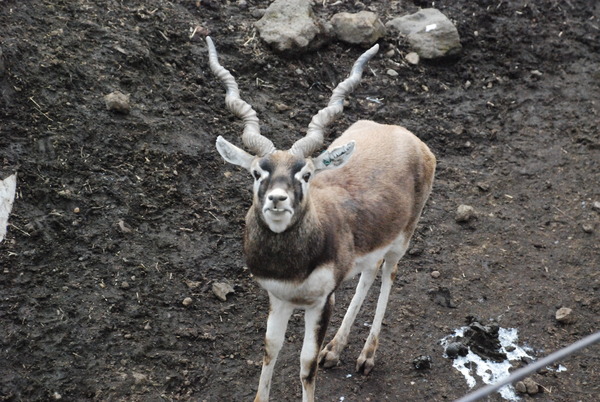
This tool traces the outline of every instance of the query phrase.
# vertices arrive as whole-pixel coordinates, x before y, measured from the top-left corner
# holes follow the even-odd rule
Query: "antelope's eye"
[[[306,182],[308,182],[311,176],[311,173],[305,173],[302,177],[302,179]]]
[[[261,175],[259,171],[255,170],[254,169],[253,173],[252,173],[255,179],[258,180],[261,178]]]

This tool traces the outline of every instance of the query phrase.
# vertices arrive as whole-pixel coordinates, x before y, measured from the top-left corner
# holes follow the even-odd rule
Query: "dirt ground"
[[[72,400],[185,400],[216,401],[250,400],[257,388],[269,300],[244,267],[240,244],[244,214],[250,203],[251,179],[247,173],[222,162],[213,145],[218,134],[238,143],[242,125],[225,110],[223,87],[208,69],[204,36],[208,30],[218,46],[222,63],[236,76],[244,99],[255,107],[263,124],[263,133],[282,149],[303,135],[312,115],[326,104],[334,85],[344,78],[362,50],[334,41],[318,51],[295,57],[276,54],[260,41],[252,25],[269,1],[198,1],[0,0],[0,178],[18,171],[18,192],[6,240],[0,246],[0,399],[13,401]],[[354,366],[374,313],[377,292],[372,291],[359,316],[339,367],[318,372],[317,396],[320,401],[445,401],[467,393],[467,382],[444,356],[439,340],[465,324],[468,316],[519,331],[520,342],[541,357],[600,329],[600,212],[592,206],[600,199],[600,3],[591,0],[547,1],[435,1],[436,6],[457,24],[464,51],[457,59],[409,65],[402,60],[409,50],[406,42],[389,35],[339,121],[329,131],[329,141],[359,118],[405,126],[426,142],[439,159],[434,189],[391,296],[374,371],[368,376],[354,375]],[[600,393],[600,348],[595,346],[562,362],[567,371],[544,371],[533,376],[545,392],[524,400],[557,401],[594,401]],[[293,316],[274,380],[272,400],[299,400],[301,392],[298,374],[303,321],[300,312]],[[386,20],[434,4],[428,1],[318,1],[313,10],[323,19],[341,11],[375,10]],[[117,89],[131,95],[131,114],[119,114],[106,109],[103,96]],[[354,280],[341,288],[327,339],[332,337],[353,292]],[[474,207],[478,218],[464,225],[455,222],[455,211],[461,203]],[[227,281],[236,289],[224,303],[213,296],[212,283]],[[573,309],[574,321],[563,325],[553,317],[560,306]],[[427,370],[415,370],[411,362],[420,355],[430,355],[434,364]],[[396,78],[385,74],[390,67],[399,72]]]

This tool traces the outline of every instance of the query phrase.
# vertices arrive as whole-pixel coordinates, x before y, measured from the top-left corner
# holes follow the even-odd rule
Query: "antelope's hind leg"
[[[319,364],[325,368],[330,368],[336,366],[340,359],[340,355],[347,343],[350,331],[352,326],[368,292],[372,285],[377,275],[381,261],[377,262],[376,264],[371,261],[364,261],[364,266],[355,293],[347,310],[341,325],[334,337],[321,352],[319,356]]]
[[[374,366],[375,358],[375,353],[379,344],[379,336],[383,320],[386,310],[392,286],[397,273],[399,261],[405,253],[409,245],[409,241],[405,240],[404,236],[400,236],[385,256],[382,268],[381,281],[381,288],[377,304],[376,311],[369,335],[361,353],[357,360],[356,371],[366,375],[370,373]]]

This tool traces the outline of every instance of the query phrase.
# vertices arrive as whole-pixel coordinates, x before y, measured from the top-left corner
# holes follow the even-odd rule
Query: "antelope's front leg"
[[[269,400],[269,396],[273,372],[274,367],[280,350],[283,344],[289,319],[294,309],[293,305],[274,296],[269,291],[270,306],[265,339],[265,348],[262,368],[258,390],[254,402],[265,402]]]
[[[318,367],[318,358],[324,339],[333,308],[335,299],[334,295],[332,292],[324,301],[313,307],[307,308],[305,312],[305,332],[303,345],[301,353],[301,363],[300,378],[302,383],[303,393],[303,402],[314,402],[314,397],[316,376]]]

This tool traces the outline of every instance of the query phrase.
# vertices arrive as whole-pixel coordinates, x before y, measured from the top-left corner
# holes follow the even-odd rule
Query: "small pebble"
[[[122,289],[128,289],[130,288],[130,284],[126,281],[123,281],[120,286],[121,286]]]
[[[191,305],[193,301],[192,298],[188,297],[186,297],[182,302],[183,305],[186,306],[186,307]]]
[[[586,233],[592,233],[594,232],[594,228],[592,224],[586,223],[582,225],[582,230]]]
[[[473,219],[476,218],[476,213],[473,207],[472,207],[468,205],[460,205],[457,209],[455,217],[456,222],[459,223],[464,223],[468,222]]]
[[[291,107],[285,104],[281,103],[276,103],[275,106],[276,110],[280,112],[282,112],[287,111],[291,109]]]
[[[103,97],[108,110],[113,111],[124,114],[128,114],[130,111],[130,98],[129,94],[124,94],[119,91],[115,91]]]
[[[592,205],[592,209],[598,212],[600,212],[600,201],[594,201]]]
[[[488,192],[490,189],[490,185],[488,183],[480,182],[476,184],[479,190],[483,191],[484,192]]]
[[[572,323],[573,321],[573,313],[572,309],[566,307],[562,307],[556,311],[555,317],[558,322],[561,323],[565,324]]]
[[[190,289],[194,289],[199,287],[202,283],[203,282],[197,281],[186,280],[185,282],[188,288]]]
[[[411,64],[415,65],[419,64],[420,60],[420,58],[418,54],[414,52],[409,52],[405,57],[406,61]]]
[[[393,77],[397,77],[399,75],[398,72],[392,69],[388,69],[386,72],[387,75]]]
[[[533,395],[539,393],[539,385],[534,381],[530,378],[526,378],[522,381],[520,381],[515,384],[515,388],[519,393]]]
[[[432,358],[426,355],[422,355],[412,360],[413,365],[416,370],[423,370],[430,369],[432,366]]]
[[[212,290],[214,294],[218,299],[222,301],[226,301],[227,299],[227,295],[231,293],[234,293],[234,290],[232,286],[227,283],[223,282],[215,282],[212,286]]]
[[[73,210],[73,212],[77,214],[80,213],[80,209],[79,207],[75,207]]]
[[[454,359],[458,357],[459,356],[466,356],[468,353],[468,348],[463,344],[459,342],[454,342],[447,345],[445,352],[446,354],[449,358]]]
[[[134,372],[133,371],[132,376],[134,379],[136,384],[140,384],[145,383],[148,381],[148,376],[144,374],[140,373],[136,373]]]
[[[439,278],[441,274],[440,273],[440,272],[436,270],[437,271],[432,271],[431,273],[431,277],[435,279]]]

